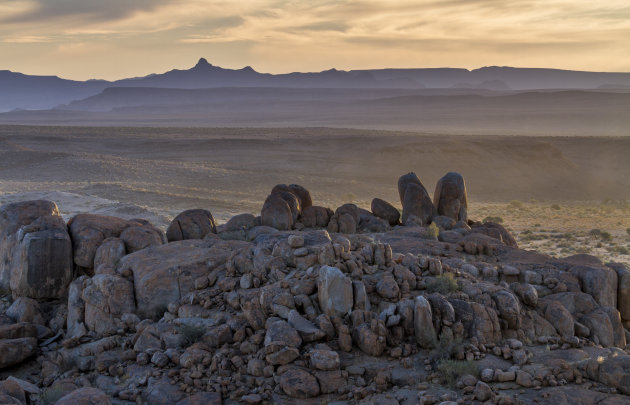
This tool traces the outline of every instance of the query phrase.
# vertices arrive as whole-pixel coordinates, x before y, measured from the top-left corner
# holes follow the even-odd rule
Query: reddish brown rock
[[[217,231],[214,219],[212,215],[208,210],[202,209],[191,209],[178,214],[173,220],[167,229],[166,233],[166,237],[169,242],[192,239],[202,239],[208,234],[216,234]]]

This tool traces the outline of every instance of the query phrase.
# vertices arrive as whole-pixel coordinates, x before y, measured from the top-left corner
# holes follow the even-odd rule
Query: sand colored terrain
[[[46,198],[58,202],[66,218],[78,212],[96,212],[129,218],[144,217],[163,228],[174,215],[185,209],[200,207],[210,209],[220,222],[242,212],[258,213],[267,194],[277,183],[298,183],[310,189],[316,204],[334,207],[350,201],[369,209],[371,198],[380,197],[400,207],[395,183],[400,175],[410,171],[416,172],[431,194],[438,178],[450,170],[464,174],[471,203],[470,217],[502,216],[505,224],[516,232],[524,245],[562,256],[586,250],[608,259],[624,258],[623,247],[628,247],[629,210],[625,201],[630,199],[630,138],[596,137],[453,136],[367,130],[316,128],[281,129],[235,128],[121,128],[0,126],[0,203],[29,199]],[[612,234],[614,246],[589,234],[593,228]],[[566,241],[552,235],[572,232],[577,239]],[[524,207],[509,206],[512,200],[524,201]],[[601,205],[604,200],[623,201],[616,205]],[[543,236],[520,235],[528,229]],[[550,208],[552,204],[560,205],[560,210]]]

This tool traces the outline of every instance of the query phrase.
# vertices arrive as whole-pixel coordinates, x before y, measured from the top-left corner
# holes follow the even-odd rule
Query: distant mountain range
[[[96,111],[116,107],[102,101],[111,97],[123,95],[112,88],[135,88],[124,93],[126,97],[136,97],[144,101],[147,95],[156,95],[153,91],[143,91],[139,88],[181,89],[242,88],[330,89],[344,89],[363,92],[364,96],[372,91],[386,90],[389,96],[404,96],[413,91],[429,92],[433,89],[440,89],[506,92],[513,90],[583,89],[630,90],[630,73],[587,72],[551,69],[539,69],[500,67],[488,67],[472,70],[451,68],[411,69],[387,69],[342,71],[334,69],[311,73],[268,74],[257,72],[250,67],[234,70],[214,66],[202,57],[195,66],[187,70],[172,70],[165,73],[113,81],[98,80],[78,81],[68,80],[53,76],[32,76],[6,70],[0,72],[0,112],[27,109],[70,109]],[[178,94],[189,102],[193,102],[198,95],[188,92]],[[168,96],[177,96],[177,92],[171,92]],[[312,91],[313,97],[317,98],[317,91]],[[338,92],[341,98],[344,92]],[[135,104],[126,102],[126,106]]]

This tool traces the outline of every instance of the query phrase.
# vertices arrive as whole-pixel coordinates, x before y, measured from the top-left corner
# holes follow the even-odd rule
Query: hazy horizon
[[[71,0],[40,0],[18,1],[2,0],[0,4],[0,52],[4,57],[0,68],[32,75],[52,75],[75,80],[100,79],[113,80],[187,68],[200,57],[206,57],[212,64],[233,69],[251,66],[260,72],[277,73],[322,71],[332,68],[343,70],[391,68],[420,68],[451,67],[471,69],[487,66],[535,67],[600,72],[630,72],[630,7],[625,1],[614,0],[601,4],[555,0],[542,4],[532,0],[510,0],[499,3],[483,0],[461,2],[449,1],[407,0],[395,4],[379,1],[362,0],[335,2],[321,0],[307,3],[261,0],[249,2],[191,0],[125,1],[96,2]]]

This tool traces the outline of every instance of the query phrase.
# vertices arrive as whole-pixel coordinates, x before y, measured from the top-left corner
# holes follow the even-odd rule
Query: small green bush
[[[524,203],[520,201],[516,200],[512,200],[509,204],[509,208],[523,209],[524,207]]]
[[[499,216],[488,216],[484,218],[482,222],[485,223],[491,222],[498,223],[503,223],[503,218]]]
[[[448,386],[453,388],[460,377],[464,375],[469,374],[479,378],[479,374],[477,366],[473,361],[444,360],[442,360],[437,366],[437,370],[444,378]]]
[[[627,228],[626,231],[629,236],[630,236],[630,228]]]
[[[452,273],[444,273],[446,274],[439,275],[432,279],[428,282],[426,287],[428,291],[432,293],[436,292],[442,294],[446,294],[460,290],[460,287],[454,277]]]
[[[439,235],[439,228],[435,223],[431,223],[427,228],[429,238],[432,239],[437,240]]]
[[[553,204],[549,207],[553,210],[561,210],[561,207],[557,204]]]

